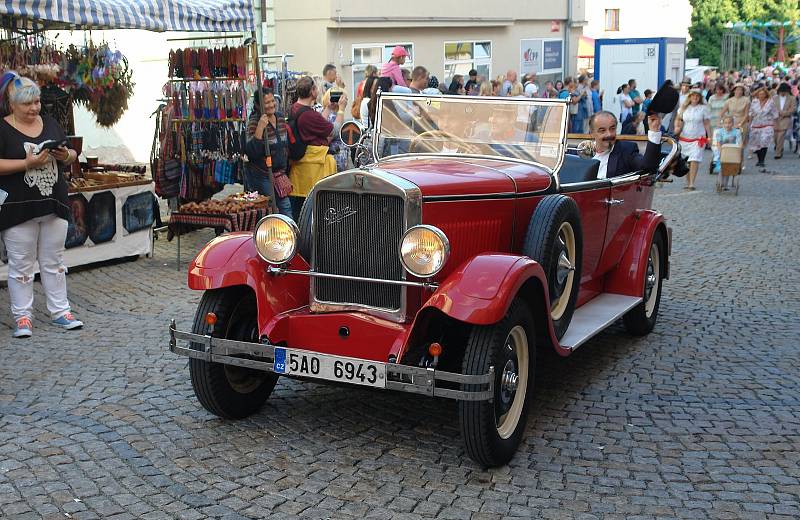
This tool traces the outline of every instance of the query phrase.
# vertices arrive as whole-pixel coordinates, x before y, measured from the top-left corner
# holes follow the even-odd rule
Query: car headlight
[[[443,268],[449,256],[450,248],[449,242],[445,234],[439,229],[433,226],[425,225],[419,225],[409,229],[402,238],[400,245],[400,257],[403,267],[412,275],[423,278],[434,276]]]
[[[272,264],[283,264],[291,260],[296,253],[299,231],[297,226],[293,220],[283,215],[273,214],[262,218],[257,225],[254,234],[255,247],[259,256],[264,260]]]

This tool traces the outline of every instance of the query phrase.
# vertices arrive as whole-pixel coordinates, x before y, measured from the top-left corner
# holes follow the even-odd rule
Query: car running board
[[[637,297],[608,293],[603,293],[589,301],[574,312],[569,328],[560,341],[562,347],[573,351],[594,336],[609,326],[642,301],[642,297]]]

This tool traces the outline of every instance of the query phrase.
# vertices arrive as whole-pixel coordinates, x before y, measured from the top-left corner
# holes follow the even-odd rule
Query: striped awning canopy
[[[5,0],[0,3],[0,15],[21,18],[28,22],[99,29],[142,29],[156,31],[185,31],[220,32],[253,31],[255,26],[251,0]]]

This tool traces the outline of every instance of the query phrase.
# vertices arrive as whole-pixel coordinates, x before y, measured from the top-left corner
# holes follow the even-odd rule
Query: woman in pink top
[[[403,46],[398,45],[394,47],[390,60],[386,63],[382,65],[380,77],[387,77],[392,79],[393,85],[407,86],[401,70],[401,65],[403,65],[408,54]]]

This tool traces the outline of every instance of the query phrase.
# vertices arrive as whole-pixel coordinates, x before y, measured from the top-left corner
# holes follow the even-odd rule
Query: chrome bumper
[[[491,401],[494,396],[494,367],[490,367],[487,374],[479,375],[466,375],[427,368],[416,367],[390,363],[385,363],[386,371],[386,384],[385,389],[465,401]],[[274,372],[274,345],[264,343],[260,344],[224,339],[177,330],[173,319],[169,327],[170,335],[169,348],[173,353],[204,361],[237,366],[270,372]],[[469,391],[438,387],[437,383],[445,382],[481,386],[481,390]],[[194,343],[203,350],[178,346],[178,339]],[[251,356],[246,358],[237,356]]]

